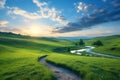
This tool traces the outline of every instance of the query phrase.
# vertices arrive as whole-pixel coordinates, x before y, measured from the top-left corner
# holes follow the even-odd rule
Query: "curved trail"
[[[56,66],[50,63],[47,63],[46,61],[46,57],[42,57],[39,61],[40,62],[45,65],[45,66],[49,68],[53,71],[56,76],[57,80],[83,80],[81,78],[72,72],[64,68]]]

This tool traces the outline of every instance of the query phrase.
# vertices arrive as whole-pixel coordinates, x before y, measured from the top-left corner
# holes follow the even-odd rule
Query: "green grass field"
[[[39,62],[38,63],[38,58],[39,58],[45,55],[49,55],[47,59],[48,61],[61,66],[71,69],[83,78],[83,80],[116,80],[120,79],[120,63],[119,59],[115,59],[96,57],[70,55],[68,51],[67,53],[67,48],[72,46],[74,45],[73,42],[65,40],[61,40],[53,38],[37,38],[26,36],[19,35],[13,34],[1,34],[0,32],[0,80],[54,80],[55,78],[55,76],[52,71]],[[119,45],[119,39],[117,40],[116,38],[116,42],[113,40],[115,43],[115,44]]]
[[[83,80],[116,80],[120,79],[120,60],[118,59],[101,58],[99,57],[90,57],[70,55],[56,54],[51,54],[53,55],[49,55],[47,59],[47,61],[52,63],[58,66],[62,66],[68,68],[73,71],[75,72],[83,78]]]
[[[19,37],[15,35],[11,37],[11,35],[7,34],[7,38],[6,36],[0,36],[0,80],[53,80],[55,77],[51,71],[39,62],[38,63],[38,58],[50,53],[54,51],[51,51],[56,47],[64,47],[63,43],[66,44],[70,45],[72,44],[68,41],[63,40],[59,40],[47,38],[41,38],[23,37],[21,36]]]
[[[46,68],[40,63],[37,61],[38,57],[40,57],[44,55],[45,54],[39,54],[38,52],[30,50],[21,49],[8,47],[1,45],[0,44],[0,48],[3,49],[5,49],[5,52],[2,50],[2,52],[0,52],[0,80],[40,80],[38,79],[43,80],[50,80],[54,79],[54,76],[50,70]]]
[[[93,51],[102,53],[116,56],[120,56],[120,36],[109,36],[107,37],[100,37],[91,39],[86,41],[86,45],[90,45],[94,42],[98,40],[102,41],[103,45],[103,46],[96,47]]]

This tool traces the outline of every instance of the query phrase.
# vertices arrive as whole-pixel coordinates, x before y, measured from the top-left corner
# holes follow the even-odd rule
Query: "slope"
[[[92,45],[92,43],[98,40],[102,41],[103,45],[104,46],[98,46],[100,47],[96,46],[97,47],[93,50],[96,52],[98,52],[102,53],[116,56],[120,56],[120,36],[118,35],[114,35],[114,36],[100,37],[94,38],[86,41],[87,45]]]

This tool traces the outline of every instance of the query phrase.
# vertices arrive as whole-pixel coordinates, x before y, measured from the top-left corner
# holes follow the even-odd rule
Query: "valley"
[[[120,77],[120,64],[120,60],[118,59],[103,57],[98,56],[80,55],[72,54],[68,51],[69,47],[72,51],[72,48],[80,48],[82,49],[84,47],[75,47],[74,41],[65,40],[53,38],[43,38],[31,37],[27,37],[22,35],[19,37],[18,35],[14,34],[14,37],[10,37],[13,36],[9,34],[5,34],[8,36],[1,35],[0,38],[0,80],[45,80],[71,80],[96,80],[118,80]],[[60,69],[60,72],[55,71],[52,69],[56,69],[55,65],[56,66],[58,66],[57,69]],[[86,45],[92,42],[89,40],[85,40]],[[44,60],[44,57],[39,63],[39,59],[45,56],[46,54],[47,56]],[[117,45],[119,45],[119,40],[120,38],[118,36]],[[73,75],[75,76],[70,77],[68,76]],[[62,69],[63,71],[61,75],[61,73]],[[112,51],[111,54],[113,54],[114,55]],[[84,51],[83,54],[85,53]],[[50,63],[48,64],[45,63]],[[57,77],[56,75],[57,73]]]

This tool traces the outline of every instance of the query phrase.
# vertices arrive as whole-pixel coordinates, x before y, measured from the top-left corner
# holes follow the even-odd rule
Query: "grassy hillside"
[[[21,35],[19,36],[15,34],[8,33],[4,33],[2,36],[3,32],[1,35],[0,33],[0,80],[53,80],[55,77],[51,71],[47,68],[42,65],[42,64],[38,62],[38,57],[40,57],[50,53],[54,51],[52,50],[57,47],[63,47],[66,45],[71,45],[71,42],[63,40],[57,40],[53,38],[35,38],[27,36],[27,37]],[[14,38],[13,36],[14,34]]]
[[[98,40],[102,41],[103,45],[103,46],[96,47],[94,50],[95,52],[99,52],[102,53],[116,56],[120,56],[120,36],[118,35],[114,36],[112,36],[102,37],[94,38],[90,40],[86,41],[87,45],[90,45],[94,42]]]
[[[14,34],[14,37],[12,37],[13,33],[7,33],[5,34],[4,32],[4,35],[0,36],[0,44],[5,45],[11,47],[25,49],[36,50],[48,52],[55,51],[53,50],[57,48],[55,47],[66,47],[71,45],[73,44],[69,41],[65,40],[60,40],[53,38],[49,38],[41,37],[41,38],[26,36],[26,37],[21,35],[21,37],[18,36],[18,34]]]
[[[45,54],[39,54],[38,52],[27,50],[21,49],[11,48],[4,46],[0,45],[0,49],[1,47],[11,52],[5,52],[7,51],[3,52],[2,50],[2,54],[0,51],[0,80],[40,80],[38,79],[45,80],[51,80],[55,78],[53,74],[50,70],[46,68],[41,64],[38,62],[37,61],[38,57],[40,57],[44,55]]]
[[[119,59],[113,59],[97,57],[92,57],[78,56],[67,54],[63,54],[65,53],[69,53],[65,50],[67,50],[67,48],[74,45],[73,42],[65,40],[61,40],[53,38],[45,38],[47,37],[38,38],[27,36],[17,35],[19,34],[4,33],[4,35],[0,33],[0,80],[53,80],[55,79],[55,75],[47,68],[42,64],[39,61],[38,63],[38,58],[39,58],[47,54],[48,55],[48,61],[61,66],[66,67],[74,71],[79,75],[81,75],[84,80],[118,80],[120,77],[120,67],[119,63],[120,63]],[[117,38],[116,41],[117,46],[119,42]],[[88,41],[88,45],[89,44],[93,41]],[[113,42],[114,40],[116,38],[113,38]],[[61,54],[56,54],[58,53],[63,53]],[[109,40],[110,39],[106,40],[108,42]]]
[[[48,55],[47,61],[52,63],[58,66],[62,66],[68,68],[73,71],[75,72],[83,78],[83,80],[116,80],[120,79],[120,60],[118,59],[101,58],[99,57],[93,57],[77,56],[69,55],[57,54],[53,54],[49,56]]]

